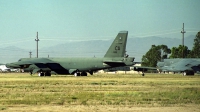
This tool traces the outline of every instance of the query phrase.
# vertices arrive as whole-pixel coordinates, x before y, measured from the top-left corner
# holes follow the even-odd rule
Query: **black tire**
[[[142,72],[142,76],[145,76],[144,72],[143,74]]]
[[[51,73],[50,72],[46,72],[45,75],[46,76],[51,76]]]
[[[188,71],[188,75],[189,75],[193,76],[194,74],[194,72],[192,71]]]
[[[87,76],[87,73],[86,72],[82,72],[81,75],[82,76]]]
[[[185,71],[184,73],[183,71],[183,76],[194,76],[194,71]]]
[[[79,73],[77,73],[77,76],[81,76],[81,74]]]
[[[44,73],[40,73],[40,77],[43,77],[45,74]]]

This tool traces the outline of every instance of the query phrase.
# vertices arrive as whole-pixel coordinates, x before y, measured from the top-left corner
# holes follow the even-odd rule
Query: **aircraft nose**
[[[6,66],[8,68],[20,68],[20,66],[15,64],[9,63],[7,63]]]
[[[163,67],[164,65],[164,63],[162,62],[158,62],[157,65],[159,67]]]

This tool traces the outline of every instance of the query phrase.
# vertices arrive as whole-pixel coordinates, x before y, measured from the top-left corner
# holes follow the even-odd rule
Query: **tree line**
[[[156,67],[156,65],[158,61],[162,61],[163,59],[172,58],[200,58],[200,31],[196,34],[196,38],[195,36],[193,47],[192,50],[189,50],[187,46],[180,45],[177,47],[172,47],[171,49],[166,45],[152,45],[148,52],[144,55],[143,54],[142,61],[142,66]]]

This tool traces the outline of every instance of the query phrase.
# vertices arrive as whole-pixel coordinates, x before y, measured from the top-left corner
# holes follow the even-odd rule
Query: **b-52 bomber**
[[[33,74],[37,72],[41,73],[41,76],[51,76],[51,71],[52,71],[58,74],[71,74],[77,76],[87,76],[87,73],[90,73],[92,75],[94,71],[115,67],[124,66],[128,66],[133,65],[134,57],[129,57],[125,54],[128,32],[129,31],[120,31],[111,45],[107,51],[103,58],[98,58],[94,57],[90,58],[23,58],[16,62],[6,64],[7,67],[12,68],[18,68],[25,69],[30,67],[31,73]]]

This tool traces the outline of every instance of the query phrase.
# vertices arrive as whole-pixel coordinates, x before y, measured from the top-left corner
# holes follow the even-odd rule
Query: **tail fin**
[[[124,57],[125,53],[127,39],[128,33],[128,31],[120,31],[115,39],[108,50],[104,56],[105,57]]]

